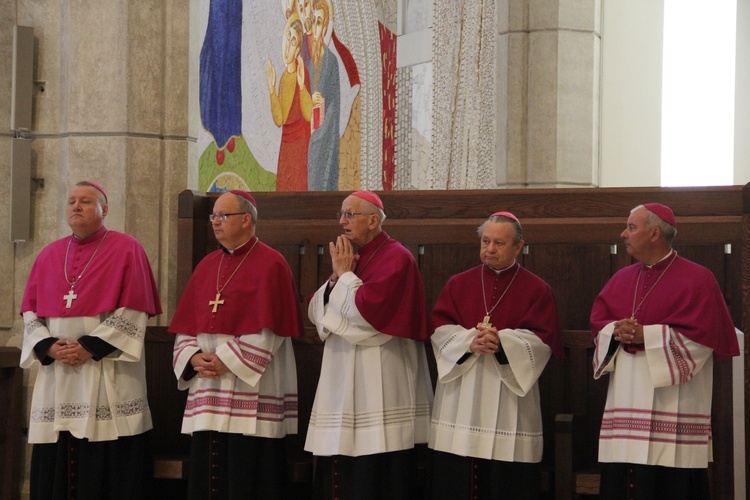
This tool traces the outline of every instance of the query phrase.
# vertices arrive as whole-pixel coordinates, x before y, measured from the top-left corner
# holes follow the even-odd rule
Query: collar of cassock
[[[257,236],[254,235],[253,237],[233,250],[228,249],[222,245],[220,245],[220,249],[226,254],[231,255],[242,255],[247,252],[251,249],[255,240],[257,240]]]

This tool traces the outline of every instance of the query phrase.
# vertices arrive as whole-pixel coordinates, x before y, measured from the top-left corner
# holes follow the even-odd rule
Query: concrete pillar
[[[496,148],[497,153],[496,170],[496,182],[498,186],[517,187],[525,187],[527,179],[528,79],[529,58],[528,49],[529,40],[528,21],[528,0],[500,0],[497,6],[498,21],[497,48],[497,125]]]
[[[0,159],[0,179],[9,179],[11,174],[10,163],[13,133],[10,129],[11,101],[11,68],[13,41],[13,27],[16,23],[13,13],[15,8],[15,0],[0,0],[0,61],[3,68],[8,68],[0,71]],[[0,205],[4,211],[0,217],[0,275],[4,277],[0,282],[0,296],[5,298],[0,304],[0,345],[7,344],[8,334],[7,329],[11,327],[16,315],[14,310],[13,291],[14,259],[12,258],[14,246],[9,240],[10,225],[9,220],[10,187],[8,182],[0,182]]]
[[[600,41],[600,0],[532,0],[529,4],[529,59],[528,184],[535,186],[589,186],[598,184],[598,176]]]
[[[32,167],[35,177],[44,178],[44,187],[33,192],[32,241],[15,244],[14,252],[2,252],[0,271],[12,268],[13,328],[0,343],[20,345],[23,328],[17,314],[28,273],[35,257],[46,244],[69,233],[65,217],[66,196],[72,184],[83,179],[97,180],[108,192],[110,210],[105,223],[108,228],[129,233],[141,241],[149,256],[167,313],[173,311],[177,298],[171,291],[176,281],[176,256],[177,216],[177,195],[187,184],[188,123],[189,10],[178,0],[115,0],[100,2],[95,0],[59,1],[0,0],[2,11],[15,13],[15,19],[0,18],[0,52],[10,51],[12,24],[34,26],[36,49],[35,81],[43,83],[44,91],[35,93],[32,132]],[[6,85],[0,85],[0,121],[6,114]],[[166,325],[169,313],[152,322]],[[9,141],[3,134],[0,138],[0,152]]]

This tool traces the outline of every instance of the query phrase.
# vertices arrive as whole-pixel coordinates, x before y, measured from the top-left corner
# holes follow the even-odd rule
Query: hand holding
[[[198,353],[191,357],[190,363],[201,378],[214,378],[219,377],[229,372],[229,370],[219,357],[214,353]]]
[[[486,328],[480,328],[478,333],[472,341],[470,347],[470,351],[479,354],[493,354],[499,351],[499,335],[495,327],[488,327]]]
[[[624,344],[643,344],[644,340],[643,333],[643,326],[639,324],[637,320],[632,318],[626,318],[616,322],[613,334],[614,339]]]
[[[86,349],[78,342],[63,341],[65,342],[58,351],[58,355],[60,356],[59,360],[62,364],[73,367],[77,367],[92,359],[93,354]],[[59,342],[53,345],[53,346],[58,344]]]
[[[335,244],[333,242],[329,243],[329,248],[331,255],[333,271],[337,279],[346,272],[353,271],[356,267],[359,256],[354,253],[354,249],[349,239],[342,235],[337,237]]]
[[[58,339],[55,343],[51,345],[46,355],[58,361],[63,362],[63,352],[61,352],[67,344],[67,340],[63,339]]]

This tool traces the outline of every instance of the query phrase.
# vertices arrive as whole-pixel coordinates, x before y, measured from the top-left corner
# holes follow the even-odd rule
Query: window
[[[733,184],[734,157],[735,61],[737,5],[736,0],[717,0],[713,2],[698,0],[664,0],[664,11],[661,164],[661,186],[705,186]]]

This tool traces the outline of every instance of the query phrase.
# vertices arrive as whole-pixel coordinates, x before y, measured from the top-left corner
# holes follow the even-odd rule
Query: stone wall
[[[0,59],[4,68],[10,68],[13,24],[34,27],[35,51],[34,79],[37,83],[33,101],[33,129],[24,135],[32,140],[32,175],[45,183],[32,191],[32,238],[25,243],[8,242],[8,216],[0,217],[0,272],[5,278],[0,283],[0,345],[22,345],[23,326],[18,313],[27,276],[36,254],[48,243],[70,233],[65,218],[65,201],[70,188],[78,180],[91,179],[101,183],[108,192],[110,212],[105,222],[107,228],[132,234],[142,242],[151,262],[167,314],[153,320],[152,324],[165,324],[177,300],[170,287],[176,282],[177,194],[187,186],[188,124],[189,10],[182,1],[164,0],[57,1],[0,0]],[[10,73],[0,71],[0,158],[10,159]],[[9,182],[0,182],[0,204],[5,215],[9,212]],[[10,161],[0,162],[0,178],[9,179]],[[26,384],[29,389],[35,376],[30,371]],[[22,492],[28,493],[27,479]]]

